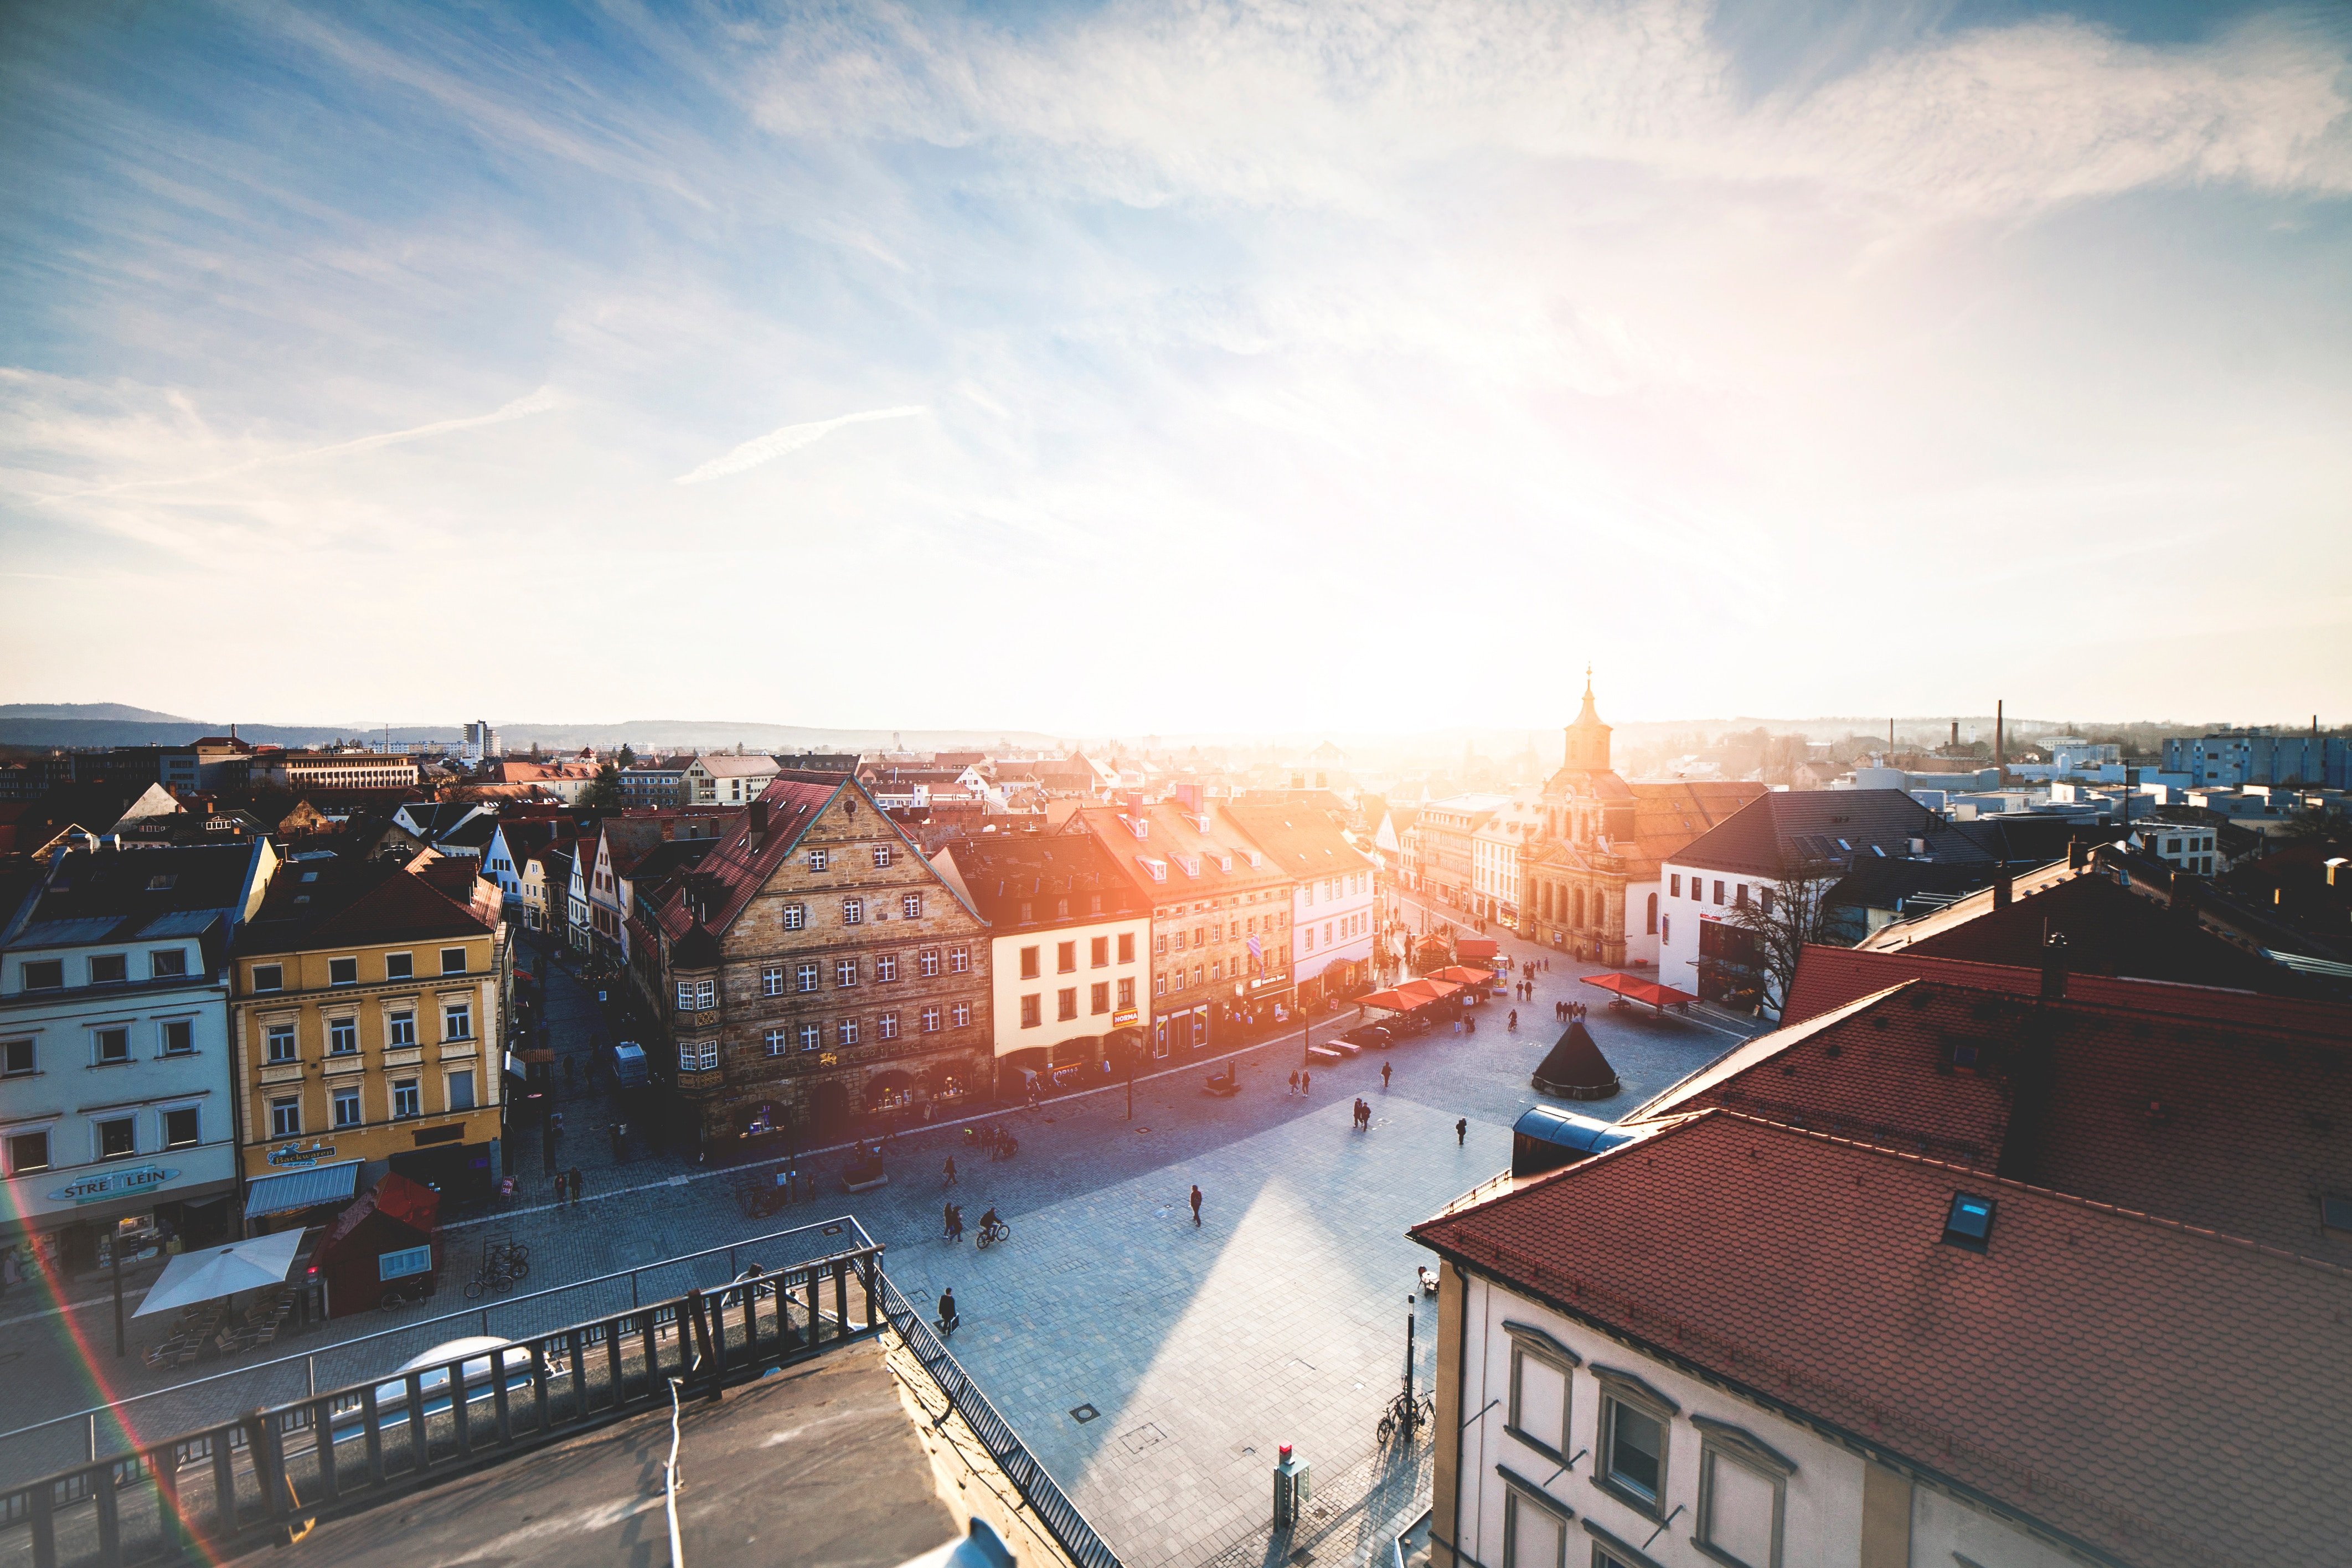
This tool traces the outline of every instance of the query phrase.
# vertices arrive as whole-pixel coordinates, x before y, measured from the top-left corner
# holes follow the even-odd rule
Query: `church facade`
[[[1618,776],[1612,764],[1612,729],[1598,718],[1589,671],[1580,712],[1565,731],[1563,764],[1542,787],[1538,837],[1520,852],[1519,931],[1522,935],[1584,961],[1617,967],[1656,964],[1662,920],[1660,879],[1662,862],[1766,790],[1755,782],[1685,781],[1630,783]]]

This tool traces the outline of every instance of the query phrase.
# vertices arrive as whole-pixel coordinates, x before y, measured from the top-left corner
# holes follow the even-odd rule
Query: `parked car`
[[[1367,1023],[1343,1032],[1339,1037],[1362,1048],[1383,1048],[1391,1044],[1394,1038],[1391,1031],[1381,1025]]]

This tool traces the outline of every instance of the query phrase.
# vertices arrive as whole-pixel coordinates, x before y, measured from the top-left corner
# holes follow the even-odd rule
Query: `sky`
[[[2352,11],[2239,5],[1360,1],[1132,5],[308,5],[255,3],[0,7],[0,701],[111,701],[253,722],[687,720],[1117,734],[1561,724],[1591,664],[1609,719],[2014,710],[2115,719],[2352,719]]]

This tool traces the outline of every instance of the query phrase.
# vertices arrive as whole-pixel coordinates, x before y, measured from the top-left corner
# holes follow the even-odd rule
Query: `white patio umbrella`
[[[303,1237],[302,1229],[295,1228],[230,1244],[186,1253],[172,1259],[132,1316],[143,1316],[282,1283],[289,1273]]]

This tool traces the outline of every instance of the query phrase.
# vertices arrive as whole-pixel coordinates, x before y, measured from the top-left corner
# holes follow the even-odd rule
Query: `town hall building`
[[[1760,783],[1716,781],[1626,782],[1611,765],[1612,729],[1598,718],[1589,669],[1581,710],[1566,731],[1563,765],[1542,787],[1538,837],[1520,848],[1519,930],[1524,936],[1585,960],[1612,966],[1655,965],[1659,952],[1661,865],[1690,842],[1767,791]]]

